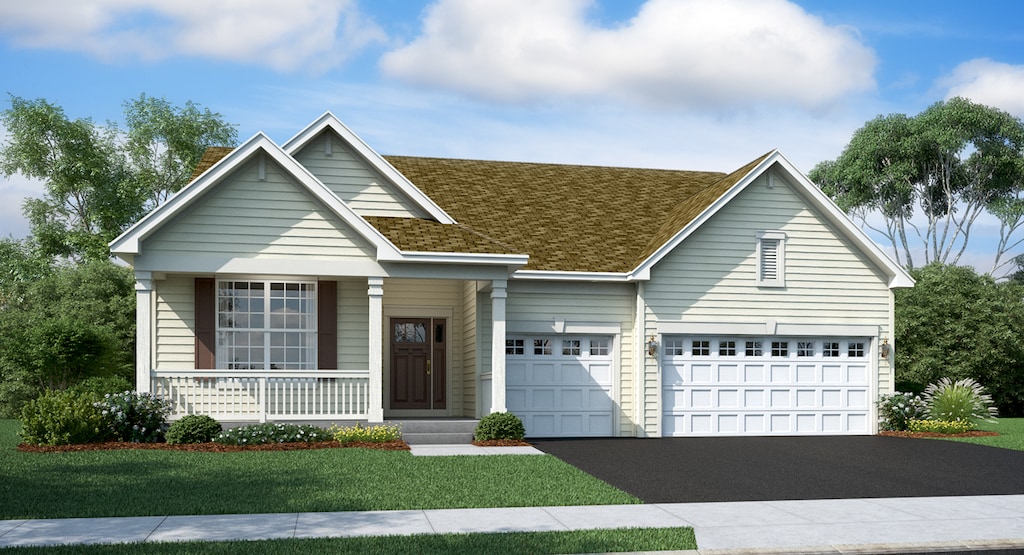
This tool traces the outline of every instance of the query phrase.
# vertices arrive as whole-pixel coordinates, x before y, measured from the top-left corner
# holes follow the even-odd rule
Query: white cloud
[[[711,109],[743,107],[762,102],[818,109],[832,104],[847,94],[874,89],[875,54],[848,28],[832,27],[786,0],[650,0],[624,25],[613,28],[596,27],[587,17],[591,0],[493,0],[440,0],[427,10],[421,36],[382,57],[383,73],[395,78],[498,102],[534,102],[552,98],[601,97],[653,105]]]
[[[13,44],[23,47],[79,51],[105,59],[139,58],[149,60],[185,55],[263,65],[279,70],[324,71],[338,65],[369,44],[385,41],[385,34],[378,25],[361,14],[355,0],[223,0],[213,2],[206,0],[96,0],[89,2],[69,2],[65,0],[33,0],[29,2],[6,2],[0,5],[0,33],[7,35]]]
[[[1012,65],[995,61],[987,58],[977,58],[960,64],[951,72],[937,81],[939,87],[947,89],[945,96],[947,99],[958,96],[968,98],[975,102],[996,107],[1020,117],[1024,117],[1024,83],[1024,65]]]
[[[22,213],[22,204],[27,197],[42,197],[45,192],[45,187],[42,181],[28,179],[20,175],[16,174],[9,178],[5,178],[0,174],[0,239],[10,236],[21,238],[28,236],[30,228],[29,223]]]

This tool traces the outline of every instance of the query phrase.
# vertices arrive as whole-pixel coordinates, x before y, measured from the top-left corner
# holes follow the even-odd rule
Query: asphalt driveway
[[[1005,494],[1024,494],[1024,452],[948,441],[874,436],[820,437],[680,438],[637,439],[631,438],[593,439],[530,439],[531,445],[650,503],[750,501],[851,498],[955,496]]]

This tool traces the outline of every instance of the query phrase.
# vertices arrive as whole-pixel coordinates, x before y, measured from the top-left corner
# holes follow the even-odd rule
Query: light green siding
[[[369,332],[368,328],[369,314],[369,300],[367,292],[368,286],[366,279],[338,280],[338,370],[366,370],[369,366]]]
[[[645,336],[657,334],[658,322],[775,322],[788,324],[877,325],[880,330],[878,339],[891,336],[890,313],[892,298],[887,279],[824,219],[810,209],[802,197],[781,179],[774,180],[774,188],[768,188],[763,175],[654,266],[645,289],[646,313]],[[756,232],[768,230],[785,232],[785,288],[757,287]],[[649,434],[656,430],[660,412],[660,370],[655,359],[648,356],[643,380],[644,426]],[[877,388],[884,392],[891,388],[891,371],[885,360],[878,360]]]
[[[368,242],[286,175],[285,171],[267,158],[265,181],[258,180],[258,159],[247,163],[207,193],[193,207],[166,224],[144,242],[144,252],[149,256],[167,255],[189,257],[294,258],[368,259],[375,255]]]
[[[175,275],[163,280],[155,280],[155,322],[154,329],[155,343],[154,356],[157,370],[194,370],[195,350],[195,324],[194,277]]]
[[[358,214],[373,216],[415,217],[427,217],[426,213],[407,198],[392,184],[332,133],[326,132],[312,141],[294,156],[298,161],[333,191]],[[331,141],[330,154],[326,154],[325,141]]]
[[[477,333],[478,329],[477,298],[477,281],[464,281],[462,289],[463,314],[462,321],[462,339],[464,347],[462,353],[462,379],[460,383],[463,409],[462,416],[477,417],[477,384],[478,370]]]

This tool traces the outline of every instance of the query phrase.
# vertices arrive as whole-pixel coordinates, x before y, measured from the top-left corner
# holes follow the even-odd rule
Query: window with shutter
[[[777,231],[764,231],[757,234],[757,285],[764,287],[785,287],[785,260],[784,256],[785,234]]]

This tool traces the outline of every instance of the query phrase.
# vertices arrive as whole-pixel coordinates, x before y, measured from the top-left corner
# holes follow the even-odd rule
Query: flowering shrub
[[[265,423],[237,427],[223,431],[214,438],[213,442],[229,445],[254,445],[275,443],[317,442],[334,440],[330,431],[314,425],[301,425],[278,423]]]
[[[115,440],[137,443],[154,442],[162,440],[167,427],[167,417],[171,410],[171,403],[154,394],[126,391],[122,393],[104,395],[104,399],[94,404],[102,413],[110,419],[110,427]]]
[[[967,422],[972,430],[981,420],[993,421],[997,414],[991,397],[980,384],[969,378],[965,378],[954,382],[951,378],[945,377],[927,387],[923,396],[928,408],[927,413],[929,419],[941,421],[958,421]]]
[[[522,440],[525,435],[525,428],[520,418],[511,412],[496,412],[484,416],[479,422],[475,430],[474,435],[475,440],[479,441],[498,440]]]
[[[69,391],[48,391],[34,400],[27,403],[22,409],[22,429],[20,433],[22,441],[31,445],[61,445],[100,442],[107,440],[111,436],[109,416],[103,414],[95,405],[95,398],[92,394]]]
[[[166,433],[166,440],[168,444],[208,443],[222,431],[222,425],[210,416],[193,414],[185,416],[171,424]]]
[[[908,431],[910,421],[925,418],[927,406],[924,400],[916,394],[898,392],[894,394],[880,396],[878,403],[879,426],[881,431]]]
[[[384,424],[371,426],[362,426],[358,424],[346,427],[331,426],[330,431],[334,439],[342,443],[361,442],[367,442],[382,443],[399,440],[402,437],[401,426],[397,424],[393,425],[388,425]]]
[[[964,421],[927,420],[915,419],[909,422],[909,431],[914,432],[928,432],[944,434],[957,434],[964,433],[973,428],[969,422]]]

